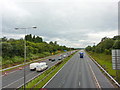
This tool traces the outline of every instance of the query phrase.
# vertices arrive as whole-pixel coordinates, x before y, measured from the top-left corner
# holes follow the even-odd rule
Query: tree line
[[[44,41],[43,41],[42,37],[36,36],[34,34],[34,36],[30,34],[31,35],[27,35],[26,34],[25,39],[24,41],[24,39],[16,39],[10,38],[12,39],[8,39],[5,37],[1,38],[0,41],[1,41],[0,43],[0,47],[2,51],[2,55],[3,61],[4,64],[11,63],[22,62],[24,59],[24,49],[25,41],[26,40],[26,50],[27,58],[28,60],[40,57],[42,57],[47,56],[52,54],[50,53],[58,53],[58,51],[70,50],[71,49],[65,46],[61,46],[57,44],[57,41],[53,42],[54,41],[51,41],[48,43]]]
[[[99,53],[111,54],[111,50],[114,49],[120,49],[120,35],[116,36],[115,36],[112,38],[105,37],[101,39],[100,43],[99,43],[96,45],[91,46],[87,46],[85,49],[86,51],[90,51],[94,52]]]

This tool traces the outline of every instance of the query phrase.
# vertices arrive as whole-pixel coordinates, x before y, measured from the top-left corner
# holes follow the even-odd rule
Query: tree
[[[86,51],[92,51],[92,47],[91,46],[87,46],[86,49]]]
[[[101,43],[102,42],[106,40],[110,38],[107,37],[105,37],[101,39]]]
[[[120,49],[120,40],[116,40],[113,46],[113,49]]]
[[[8,57],[12,57],[12,53],[11,55],[12,52],[11,52],[13,48],[11,44],[6,42],[1,43],[2,45],[2,56],[3,58]]]
[[[8,38],[4,37],[2,38],[2,42],[4,42],[8,40],[6,39]]]
[[[33,42],[32,41],[32,35],[30,34],[31,35],[26,35],[25,38],[25,40]]]
[[[49,44],[53,45],[54,44],[51,40],[49,43]]]
[[[113,39],[114,40],[120,40],[120,35],[116,35],[118,36],[114,36]]]
[[[35,38],[35,43],[39,43],[43,42],[42,38],[38,36]]]
[[[57,41],[56,42],[55,40],[54,45],[57,45]]]

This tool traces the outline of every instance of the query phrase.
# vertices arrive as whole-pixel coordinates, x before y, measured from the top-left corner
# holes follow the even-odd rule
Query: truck
[[[80,58],[83,58],[84,55],[83,52],[78,53],[80,54]]]
[[[29,66],[31,71],[36,70],[36,66],[40,64],[38,63],[31,63]]]
[[[48,68],[48,66],[46,62],[42,62],[40,63],[36,66],[36,70],[37,72],[42,71]]]

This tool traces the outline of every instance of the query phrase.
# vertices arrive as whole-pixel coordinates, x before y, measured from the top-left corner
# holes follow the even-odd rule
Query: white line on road
[[[6,88],[11,85],[24,78],[25,77],[21,77],[21,78],[5,86],[2,88]],[[26,77],[32,74],[33,74],[37,72],[33,72],[27,75],[26,76]],[[41,72],[40,74],[42,74]],[[36,76],[37,76],[37,75],[36,74]],[[33,78],[34,78],[34,77],[33,76]]]
[[[23,77],[19,79],[3,87],[4,88],[6,88],[11,85],[24,78],[25,77]],[[32,73],[31,73],[25,76],[28,76],[34,73],[36,72],[34,72]]]
[[[19,79],[3,87],[1,88],[6,88],[11,85],[24,78],[25,77],[23,77]],[[33,73],[31,73],[25,76],[28,76],[34,73],[36,73],[37,72],[33,72]],[[51,67],[55,65],[54,63]],[[45,59],[45,61],[46,61],[46,60]],[[57,63],[57,62],[56,61],[56,63]],[[67,63],[66,62],[66,64],[67,64]],[[50,67],[49,66],[49,68],[50,68]],[[36,76],[37,76],[37,75],[36,74]]]
[[[81,84],[79,80],[79,82],[79,87]]]
[[[92,73],[97,86],[97,87],[101,89],[101,87],[95,75],[95,74],[92,69],[91,65],[88,63],[89,66]]]
[[[57,73],[45,84],[42,88],[45,88],[52,79],[64,68],[68,63],[69,62],[71,61],[69,60]],[[70,59],[71,59],[71,58],[70,57]]]

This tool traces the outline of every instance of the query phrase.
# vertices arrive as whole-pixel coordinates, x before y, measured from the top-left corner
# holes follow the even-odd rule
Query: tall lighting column
[[[26,66],[26,40],[24,36],[24,90],[26,89],[26,73],[25,70],[26,72],[25,68],[26,70],[25,64]],[[35,26],[31,26],[33,27],[23,28],[15,28],[15,30],[24,29],[25,31],[25,35],[26,37],[27,29],[35,28],[34,29],[38,28]]]

